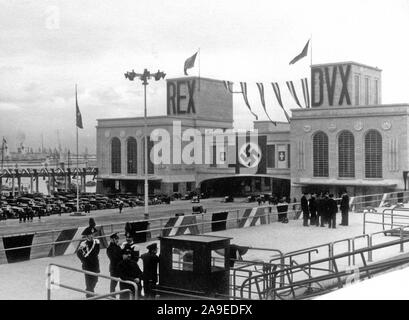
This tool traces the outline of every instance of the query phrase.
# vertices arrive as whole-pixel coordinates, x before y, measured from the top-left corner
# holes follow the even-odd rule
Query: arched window
[[[131,137],[127,140],[127,173],[129,174],[133,174],[137,173],[137,142],[135,138]]]
[[[114,173],[121,173],[121,143],[119,139],[115,137],[115,138],[112,139],[111,146],[111,172]]]
[[[338,138],[338,159],[339,177],[355,177],[355,152],[354,137],[352,133],[348,131],[343,131]]]
[[[313,177],[328,177],[329,173],[328,164],[328,137],[325,133],[320,131],[315,134],[313,138]]]
[[[366,133],[365,138],[365,178],[382,178],[382,136],[377,130],[371,130]]]

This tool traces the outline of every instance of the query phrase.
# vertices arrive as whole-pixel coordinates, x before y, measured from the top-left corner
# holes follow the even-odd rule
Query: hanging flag
[[[304,99],[305,104],[306,108],[310,108],[310,99],[309,94],[308,79],[306,78],[302,78],[304,79],[301,79],[303,93]]]
[[[81,113],[79,109],[77,97],[77,85],[76,88],[76,126],[81,129],[83,129],[82,118]]]
[[[266,114],[269,120],[275,125],[277,125],[277,123],[272,120],[269,116],[267,112],[265,104],[264,91],[264,87],[262,83],[256,83],[260,94],[261,103]]]
[[[193,68],[194,66],[195,60],[198,52],[196,52],[196,53],[185,61],[184,66],[184,74],[187,75],[188,75],[187,73],[187,69]]]
[[[251,113],[255,116],[256,120],[258,120],[258,116],[252,111],[247,97],[247,84],[244,82],[240,82],[240,84],[242,91],[243,97],[246,104]]]
[[[281,95],[278,83],[274,82],[272,83],[271,83],[276,97],[278,102],[280,106],[283,110],[288,122],[290,122],[290,118],[288,114],[284,108],[281,97]]]
[[[9,156],[9,152],[7,142],[5,138],[3,136],[2,145],[2,155]]]
[[[233,93],[232,87],[233,83],[229,81],[223,81],[224,85],[226,89],[227,90],[231,93]]]
[[[294,85],[292,81],[286,81],[287,86],[289,90],[297,105],[301,108],[302,108],[302,107],[297,96]]]
[[[291,65],[294,64],[301,59],[306,56],[307,56],[308,52],[308,48],[310,40],[308,40],[304,48],[301,53],[294,58],[289,64]]]

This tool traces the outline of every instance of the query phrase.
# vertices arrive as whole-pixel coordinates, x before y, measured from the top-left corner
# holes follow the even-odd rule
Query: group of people
[[[19,211],[18,215],[19,219],[19,223],[24,222],[33,222],[34,216],[35,214],[33,209],[28,206],[23,209]],[[38,217],[40,221],[41,219],[41,214],[42,213],[38,212]]]
[[[329,228],[336,228],[336,216],[339,210],[341,211],[341,221],[340,225],[344,226],[348,226],[349,222],[348,220],[349,212],[349,197],[346,191],[344,191],[341,197],[340,205],[338,211],[338,205],[333,194],[327,192],[323,193],[311,194],[304,192],[301,201],[301,208],[303,216],[303,226],[319,226],[324,227],[327,222]]]
[[[110,243],[106,251],[110,262],[109,266],[109,270],[111,277],[119,278],[125,282],[119,281],[119,287],[120,291],[128,289],[134,297],[136,295],[135,286],[127,282],[131,282],[135,283],[137,287],[137,297],[142,298],[142,285],[143,283],[144,297],[147,299],[155,299],[154,289],[158,280],[157,271],[159,260],[157,244],[153,243],[147,246],[148,251],[140,256],[140,251],[139,247],[134,241],[130,232],[125,233],[126,240],[121,245],[119,242],[119,236],[117,232],[110,236]],[[94,238],[96,231],[95,223],[91,217],[89,226],[82,233],[86,238],[80,245],[77,254],[82,263],[82,270],[89,271],[95,273],[100,273],[99,258],[100,244],[99,240]],[[98,277],[94,275],[85,274],[86,294],[87,298],[92,296],[96,285],[98,281]],[[111,279],[110,288],[111,293],[115,293],[118,284],[117,280]],[[130,297],[127,292],[120,293],[120,299],[129,299]],[[139,268],[138,260],[142,259],[143,271]]]

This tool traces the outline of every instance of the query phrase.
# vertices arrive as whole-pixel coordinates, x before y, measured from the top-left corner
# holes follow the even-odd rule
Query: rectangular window
[[[378,79],[375,79],[374,82],[374,104],[379,104],[379,99],[378,84]]]
[[[365,105],[369,105],[370,103],[369,101],[370,93],[369,78],[365,78]]]
[[[217,166],[216,155],[216,147],[214,144],[212,147],[212,161],[210,166],[212,167],[216,167]]]
[[[172,268],[173,270],[186,271],[193,271],[193,250],[185,250],[177,248],[172,248]]]
[[[192,191],[192,182],[186,182],[186,191],[188,191],[188,192]]]
[[[360,77],[359,75],[355,75],[354,79],[355,87],[355,104],[358,105],[360,104]]]
[[[275,145],[267,145],[267,167],[270,168],[275,168]]]
[[[291,160],[290,162],[291,157],[290,159],[291,153],[290,155],[291,145],[289,144],[286,146],[288,147],[287,151],[288,163],[288,168],[291,168]]]
[[[173,183],[173,192],[179,192],[179,183]]]

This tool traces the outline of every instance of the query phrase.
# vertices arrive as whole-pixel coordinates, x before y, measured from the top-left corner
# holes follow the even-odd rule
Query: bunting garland
[[[267,112],[265,104],[264,91],[264,87],[262,83],[256,83],[257,86],[260,94],[260,98],[262,106],[269,120],[270,120],[276,127],[277,123],[271,119]]]
[[[252,111],[247,97],[247,83],[245,82],[240,82],[240,84],[244,101],[248,108],[251,113],[255,116],[256,120],[258,120],[258,116]]]
[[[293,81],[286,81],[287,86],[289,90],[297,105],[301,108],[302,108],[302,107],[297,96],[294,86]]]
[[[228,92],[233,93],[232,88],[232,82],[228,81],[223,81],[225,87],[227,91],[230,91]]]
[[[290,118],[288,114],[284,108],[281,97],[281,95],[278,83],[274,82],[271,83],[276,97],[278,102],[280,106],[283,110],[288,122],[290,122]]]
[[[302,88],[303,92],[304,100],[306,108],[310,108],[310,100],[308,84],[308,79],[306,78],[302,78],[304,79],[301,79]]]

